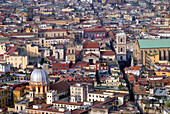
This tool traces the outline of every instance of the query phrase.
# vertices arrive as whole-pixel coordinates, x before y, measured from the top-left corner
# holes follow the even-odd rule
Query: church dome
[[[43,69],[34,69],[34,70],[31,75],[30,80],[30,82],[35,83],[40,83],[47,84],[48,82],[48,76],[47,72]]]

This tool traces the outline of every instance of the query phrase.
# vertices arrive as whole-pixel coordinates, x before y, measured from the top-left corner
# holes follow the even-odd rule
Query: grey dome
[[[43,82],[48,83],[48,76],[47,72],[43,69],[34,69],[34,70],[31,75],[30,81],[36,83],[40,82],[41,84]]]

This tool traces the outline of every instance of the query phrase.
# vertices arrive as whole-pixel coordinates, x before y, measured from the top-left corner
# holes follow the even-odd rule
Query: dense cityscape
[[[0,0],[0,113],[5,114],[170,114],[170,0]]]

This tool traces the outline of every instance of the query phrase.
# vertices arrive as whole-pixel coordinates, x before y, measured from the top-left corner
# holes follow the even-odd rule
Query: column
[[[168,57],[168,49],[166,49],[165,52],[166,52],[165,57],[166,55],[166,60],[168,60],[170,55]]]
[[[40,89],[40,94],[43,94],[43,86],[41,86]]]
[[[36,92],[34,93],[38,94],[38,87],[36,85]]]
[[[144,49],[143,52],[143,64],[146,65],[146,54]]]
[[[45,92],[47,92],[47,86],[45,86]]]
[[[161,60],[164,60],[164,50],[162,48],[161,53]]]

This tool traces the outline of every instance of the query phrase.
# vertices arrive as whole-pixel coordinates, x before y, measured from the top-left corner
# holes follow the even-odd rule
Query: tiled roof
[[[89,53],[85,55],[84,54],[84,58],[90,55],[92,55],[98,58],[99,57],[95,54],[93,53]]]
[[[59,93],[63,91],[66,91],[70,89],[70,85],[65,81],[64,80],[60,81],[56,83],[50,85],[50,89],[53,90],[57,90],[58,94]]]
[[[55,101],[52,103],[64,104],[71,105],[82,106],[83,104],[84,103],[79,103],[71,102],[59,101]]]
[[[108,51],[102,51],[100,52],[102,56],[112,56],[116,54],[111,50],[106,50]]]
[[[16,51],[18,47],[10,47],[6,53],[8,55],[10,55]]]
[[[17,87],[12,91],[20,91],[25,87]]]
[[[128,77],[129,81],[135,81],[136,80],[134,76],[132,75],[131,75]]]
[[[83,114],[88,113],[88,110],[76,109],[72,111],[71,110],[71,114]]]
[[[83,48],[99,48],[99,46],[98,42],[84,42],[83,44]]]
[[[66,29],[40,29],[39,32],[55,32],[62,31],[66,31]]]
[[[141,66],[138,66],[134,67],[125,67],[125,70],[140,70],[141,68]]]
[[[55,56],[47,56],[48,59],[52,61],[56,61]]]
[[[41,104],[42,108],[40,109],[36,109],[32,107],[30,108],[25,109],[28,110],[32,110],[43,111],[54,112],[57,113],[55,112],[64,113],[70,111],[68,110],[62,112],[58,110],[60,109],[48,108],[48,107],[52,106],[48,104]]]

